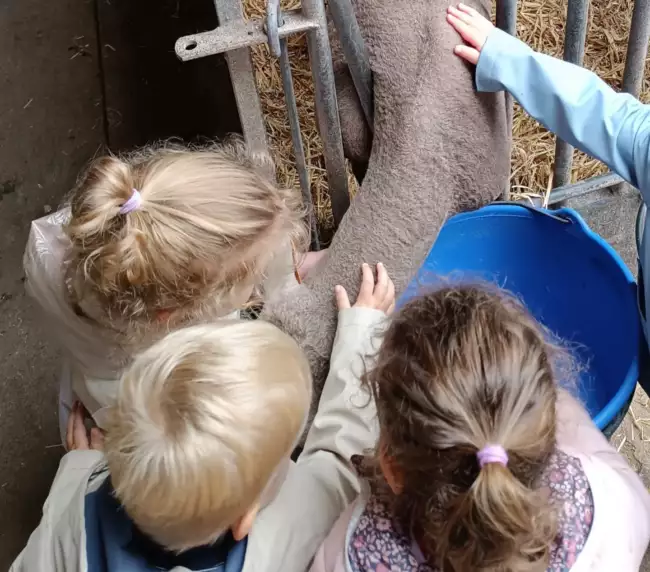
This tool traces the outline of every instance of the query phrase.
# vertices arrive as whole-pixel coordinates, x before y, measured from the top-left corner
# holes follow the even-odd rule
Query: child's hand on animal
[[[104,436],[101,430],[96,427],[91,428],[89,435],[84,422],[85,418],[85,410],[79,402],[75,402],[68,419],[66,442],[68,451],[77,450],[97,450],[102,451],[104,444]]]
[[[324,249],[316,252],[309,252],[305,254],[302,260],[297,269],[300,279],[304,280],[314,268],[318,266],[327,254],[328,249]]]
[[[454,53],[463,59],[473,64],[478,63],[480,53],[494,27],[492,23],[474,9],[464,4],[460,3],[457,7],[449,6],[447,13],[447,20],[452,27],[456,30],[468,45],[459,45],[455,47]]]
[[[360,290],[356,301],[353,307],[358,308],[369,308],[379,310],[387,314],[391,313],[395,306],[395,287],[386,270],[383,264],[377,264],[377,278],[375,279],[372,270],[368,264],[364,263],[362,266],[362,277]],[[347,309],[351,307],[350,301],[346,290],[341,286],[336,286],[335,291],[337,306],[339,310]]]

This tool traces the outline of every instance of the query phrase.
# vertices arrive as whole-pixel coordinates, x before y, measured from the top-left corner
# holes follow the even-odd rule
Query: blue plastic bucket
[[[614,430],[629,407],[639,374],[640,352],[646,351],[637,307],[636,286],[633,276],[617,253],[600,237],[592,231],[575,211],[568,209],[549,211],[510,204],[494,204],[475,211],[457,215],[447,221],[416,277],[399,300],[399,304],[441,282],[485,280],[495,283],[520,297],[534,316],[569,346],[583,369],[578,384],[579,395],[599,428],[609,434]]]

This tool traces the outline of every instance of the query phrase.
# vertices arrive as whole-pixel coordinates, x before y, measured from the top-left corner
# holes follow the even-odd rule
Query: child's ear
[[[260,507],[259,502],[256,502],[239,520],[235,522],[231,529],[232,534],[235,541],[239,541],[246,537],[250,532],[251,530]]]
[[[394,460],[389,454],[387,448],[383,443],[380,443],[379,448],[379,462],[382,473],[393,494],[398,495],[402,493],[403,489],[403,479],[402,472],[396,464]]]

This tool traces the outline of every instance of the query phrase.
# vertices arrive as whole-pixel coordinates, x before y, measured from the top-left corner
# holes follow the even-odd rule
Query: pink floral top
[[[553,545],[548,572],[564,572],[570,570],[584,546],[592,526],[594,511],[594,502],[590,486],[580,460],[561,451],[555,451],[539,485],[549,491],[549,498],[558,508],[558,534]],[[359,519],[348,544],[348,557],[353,572],[388,572],[398,570],[402,572],[438,572],[427,564],[418,546],[392,516],[387,501],[377,494],[372,493]]]

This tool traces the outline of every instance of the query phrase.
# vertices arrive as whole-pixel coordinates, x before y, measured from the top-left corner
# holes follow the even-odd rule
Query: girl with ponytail
[[[121,156],[108,155],[94,160],[83,174],[64,209],[33,222],[24,258],[27,288],[64,352],[64,368],[61,380],[60,421],[63,436],[71,404],[78,398],[102,428],[106,413],[114,401],[121,372],[132,360],[133,356],[176,328],[238,316],[238,311],[297,282],[293,256],[301,250],[306,236],[299,193],[278,187],[267,176],[271,161],[250,154],[240,141],[231,142],[190,148],[166,142]]]
[[[567,382],[571,363],[567,355],[549,342],[549,336],[514,298],[485,287],[468,285],[447,287],[409,302],[392,319],[372,369],[365,376],[365,383],[376,404],[379,426],[377,453],[356,462],[367,483],[357,501],[344,513],[315,557],[312,572],[531,572],[579,570],[638,570],[650,537],[650,497],[638,477],[595,427],[584,408],[557,382]]]

